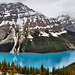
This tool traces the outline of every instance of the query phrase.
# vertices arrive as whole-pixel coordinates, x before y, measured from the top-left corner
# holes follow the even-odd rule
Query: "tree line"
[[[4,61],[0,62],[0,71],[1,71],[3,75],[6,75],[7,72],[9,75],[11,74],[12,75],[16,75],[17,73],[27,75],[31,75],[29,74],[35,75],[39,74],[40,75],[75,75],[75,67],[74,70],[70,71],[68,70],[67,72],[67,68],[66,70],[64,66],[62,69],[59,69],[59,66],[57,70],[53,65],[52,71],[51,73],[48,67],[46,69],[43,65],[43,63],[40,68],[29,67],[23,66],[25,67],[21,67],[21,66],[17,64],[16,66],[13,60],[11,64],[8,62],[8,64],[4,58]]]

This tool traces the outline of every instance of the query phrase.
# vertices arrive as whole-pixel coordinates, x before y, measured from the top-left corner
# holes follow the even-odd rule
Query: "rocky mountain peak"
[[[5,15],[6,12],[11,13],[22,13],[20,12],[25,13],[29,11],[34,12],[36,12],[32,9],[31,9],[25,5],[19,2],[15,3],[1,3],[0,6],[0,13],[4,13]]]

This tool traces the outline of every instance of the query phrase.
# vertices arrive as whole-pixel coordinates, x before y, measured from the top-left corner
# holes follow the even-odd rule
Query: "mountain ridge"
[[[65,50],[75,49],[74,42],[71,42],[73,38],[73,40],[75,39],[74,36],[68,34],[70,33],[67,32],[74,32],[75,30],[74,31],[75,26],[75,22],[73,18],[72,20],[69,15],[63,15],[59,16],[56,18],[48,18],[44,15],[40,13],[35,11],[27,6],[19,2],[15,3],[12,3],[0,4],[0,34],[1,32],[0,37],[0,41],[1,41],[0,43],[1,45],[5,43],[2,43],[5,39],[7,43],[14,43],[14,45],[13,46],[9,48],[10,53],[19,53],[20,51],[25,52],[25,51],[28,52],[37,52],[39,53],[40,51],[36,49],[39,49],[41,50],[41,53],[54,52],[59,52]],[[67,38],[65,37],[67,35],[72,38],[71,41]],[[59,40],[61,44],[60,48],[59,45],[57,41],[60,37],[60,40]],[[14,31],[14,35],[12,37],[11,33],[13,33]],[[61,49],[63,44],[64,48],[65,49]],[[45,49],[48,51],[43,51],[43,49]],[[45,44],[48,44],[46,48]],[[57,51],[53,51],[54,48]],[[54,42],[53,38],[54,39],[56,40]],[[14,40],[11,42],[9,41]],[[3,49],[2,47],[4,46],[2,46],[1,49]],[[31,46],[30,47],[30,48],[27,47]],[[10,38],[8,37],[11,36]],[[52,44],[49,43],[51,42]],[[40,47],[39,44],[41,45]],[[64,34],[65,36],[63,36]],[[43,38],[43,42],[42,40]],[[50,40],[51,38],[52,40]],[[37,44],[36,42],[37,40]],[[40,41],[40,43],[38,42]],[[65,42],[65,46],[64,44]],[[37,47],[38,44],[38,48]]]

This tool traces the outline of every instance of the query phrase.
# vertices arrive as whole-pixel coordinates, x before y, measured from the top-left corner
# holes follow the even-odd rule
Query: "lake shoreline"
[[[23,53],[27,53],[38,54],[45,54],[54,53],[58,53],[70,51],[74,51],[72,50],[68,50],[64,51],[54,52],[42,53],[30,52],[23,52],[17,53],[17,54]],[[10,52],[0,52],[1,53],[8,53]],[[16,54],[16,53],[11,53],[12,54]]]

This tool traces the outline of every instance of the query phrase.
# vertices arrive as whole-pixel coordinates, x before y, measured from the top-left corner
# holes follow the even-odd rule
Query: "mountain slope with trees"
[[[55,18],[49,18],[42,14],[36,11],[35,11],[27,6],[19,2],[15,3],[0,3],[0,52],[8,52],[13,53],[28,52],[41,53],[58,52],[70,50],[75,50],[75,41],[74,43],[75,37],[75,20],[73,19],[68,15],[61,15]]]

